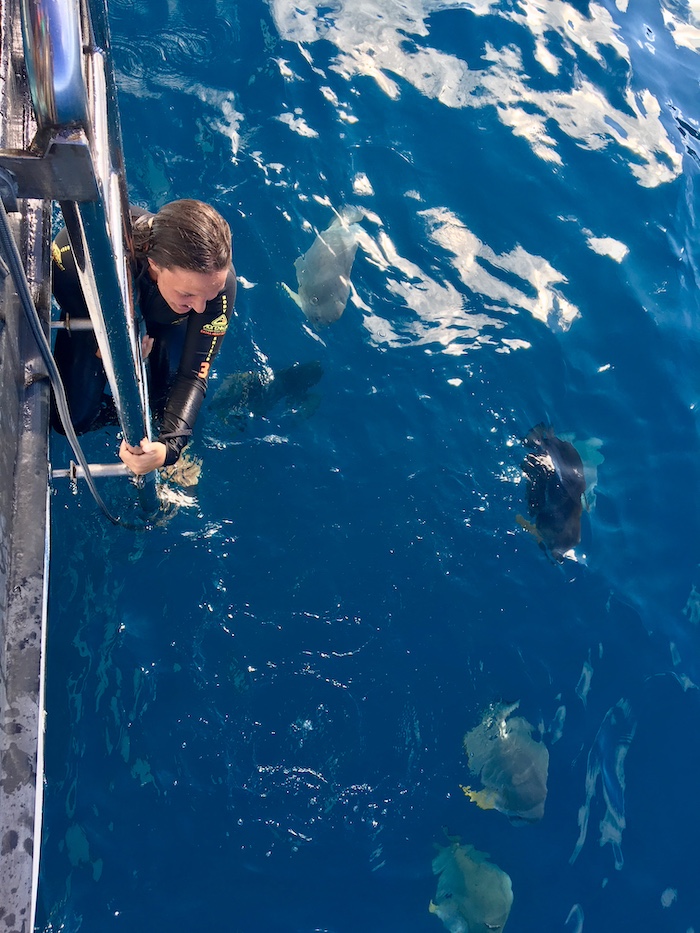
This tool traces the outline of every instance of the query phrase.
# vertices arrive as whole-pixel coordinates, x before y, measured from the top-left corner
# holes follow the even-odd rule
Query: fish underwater
[[[555,560],[562,562],[569,551],[579,543],[581,538],[581,519],[586,482],[581,457],[573,444],[556,437],[551,426],[540,423],[531,429],[523,442],[524,446],[530,449],[522,464],[522,469],[528,481],[528,504],[530,517],[534,519],[534,524],[519,515],[515,519],[524,529],[533,534],[540,544]]]
[[[490,860],[487,853],[481,852],[471,845],[459,845],[459,838],[450,839],[450,845],[440,848],[432,864],[434,874],[439,875],[435,901],[430,901],[429,912],[436,914],[450,933],[487,933],[502,930],[508,918],[513,900],[511,878]]]
[[[323,368],[318,360],[295,364],[266,377],[256,372],[236,372],[226,377],[213,395],[210,404],[211,411],[225,424],[235,424],[242,430],[250,416],[264,418],[282,401],[286,401],[288,409],[301,415],[310,416],[318,405],[320,398],[309,391],[322,378]]]
[[[484,789],[475,791],[468,787],[461,787],[465,794],[482,809],[495,809],[503,813],[514,823],[535,823],[543,817],[547,790],[549,751],[543,743],[532,738],[533,726],[522,717],[510,715],[518,708],[519,702],[509,706],[497,705],[490,708],[480,724],[464,736],[464,745],[472,774],[479,777]]]
[[[191,454],[188,448],[186,447],[176,463],[170,466],[160,468],[159,473],[160,477],[164,480],[186,488],[196,486],[200,479],[202,467],[202,459]]]
[[[283,282],[283,286],[314,327],[321,328],[338,320],[345,310],[351,287],[350,276],[358,245],[358,239],[361,229],[358,222],[363,216],[358,210],[346,208],[338,214],[330,226],[324,231],[318,234],[308,251],[294,262],[299,292],[294,292]]]

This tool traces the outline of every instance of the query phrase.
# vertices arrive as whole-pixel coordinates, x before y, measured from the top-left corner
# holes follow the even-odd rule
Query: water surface
[[[40,921],[41,930],[382,931],[443,930],[427,907],[437,888],[430,864],[447,831],[488,853],[514,885],[508,931],[700,930],[696,878],[699,653],[696,222],[699,21],[685,3],[598,4],[340,0],[335,3],[117,0],[110,7],[130,197],[152,209],[179,196],[210,200],[232,224],[240,283],[237,336],[224,344],[192,446],[205,465],[193,499],[164,526],[140,533],[107,527],[84,490],[54,494],[48,667],[47,778]],[[467,801],[468,765],[462,742],[491,704],[514,703],[549,748],[549,792],[542,822],[520,827]],[[527,510],[521,438],[541,420],[578,447],[588,471],[581,544],[562,565],[550,560],[515,520]],[[364,212],[349,304],[340,321],[316,333],[281,285],[295,286],[294,262],[347,204]],[[226,421],[212,398],[229,372],[268,373],[317,360],[324,375],[305,395]],[[105,431],[88,440],[93,460],[113,458],[116,438]],[[104,495],[128,512],[131,494],[120,482],[106,482]],[[54,460],[68,457],[56,439]]]

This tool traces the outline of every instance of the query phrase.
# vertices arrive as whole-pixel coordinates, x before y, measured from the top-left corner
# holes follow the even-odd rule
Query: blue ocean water
[[[84,489],[55,488],[53,508],[47,693],[46,788],[39,927],[43,931],[196,930],[385,933],[445,929],[428,907],[437,892],[431,861],[449,834],[489,855],[513,882],[508,931],[700,930],[697,878],[700,646],[697,243],[695,214],[700,146],[698,83],[700,20],[692,3],[426,0],[167,0],[112,0],[110,11],[130,197],[149,208],[183,196],[209,200],[230,220],[240,281],[237,335],[225,341],[191,447],[204,462],[201,478],[165,524],[142,533],[107,526]],[[469,802],[460,786],[473,783],[462,741],[495,704],[515,703],[550,751],[545,818],[525,827]],[[521,439],[540,421],[577,445],[588,473],[581,545],[560,565],[515,520],[528,512]],[[294,262],[346,205],[362,211],[350,301],[340,321],[315,332],[280,283],[296,288]],[[230,372],[267,373],[316,361],[324,372],[316,385],[229,419],[216,394]],[[86,440],[91,460],[110,460],[117,454],[115,433],[104,430]],[[115,479],[100,487],[116,511],[130,509],[133,492]],[[61,439],[53,439],[55,465],[69,457]]]

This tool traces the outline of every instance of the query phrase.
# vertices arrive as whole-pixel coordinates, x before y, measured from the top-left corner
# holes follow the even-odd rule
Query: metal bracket
[[[122,476],[133,477],[132,473],[126,465],[122,463],[111,463],[107,464],[88,464],[90,472],[93,477],[105,477]],[[68,469],[52,469],[52,479],[61,478],[67,478],[74,483],[79,479],[85,479],[85,473],[82,467],[78,465],[75,461],[71,460]]]
[[[90,318],[73,318],[67,313],[65,319],[51,322],[51,330],[57,330],[64,329],[70,331],[85,331],[94,330],[94,326]]]
[[[17,211],[17,198],[28,198],[84,202],[98,200],[98,190],[89,142],[83,130],[72,129],[66,131],[40,130],[33,140],[29,151],[17,150],[0,150],[0,166],[6,181],[2,188],[2,199],[7,211]],[[9,187],[8,196],[14,195],[15,200],[10,204],[5,200],[5,187]]]

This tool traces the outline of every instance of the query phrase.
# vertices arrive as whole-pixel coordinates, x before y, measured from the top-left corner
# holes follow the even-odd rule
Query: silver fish
[[[361,229],[358,222],[363,216],[357,211],[347,209],[338,215],[326,230],[318,234],[308,251],[295,261],[298,293],[293,292],[284,282],[283,286],[305,315],[315,327],[323,327],[338,320],[344,312],[350,292],[350,276],[358,244],[358,237]]]

